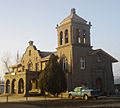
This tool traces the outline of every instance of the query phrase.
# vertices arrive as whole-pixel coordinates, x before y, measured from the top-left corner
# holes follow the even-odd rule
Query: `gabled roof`
[[[103,50],[101,49],[95,49],[97,50],[93,50],[90,52],[90,56],[91,55],[97,54],[101,52],[102,53],[111,59],[112,62],[118,62],[118,60],[113,57],[109,54]]]
[[[26,53],[26,52],[31,45],[35,51],[36,50],[40,57],[43,58],[47,57],[48,56],[54,52],[50,52],[42,51],[38,50],[34,44],[33,46],[33,41],[29,41],[29,45],[26,49],[25,53],[23,54],[22,58],[23,60],[23,58]]]
[[[72,10],[71,8],[71,14],[63,20],[60,24],[61,25],[66,23],[70,21],[82,23],[86,24],[88,22],[76,14],[74,7]]]
[[[48,56],[54,52],[51,52],[39,51],[41,58],[47,57]]]

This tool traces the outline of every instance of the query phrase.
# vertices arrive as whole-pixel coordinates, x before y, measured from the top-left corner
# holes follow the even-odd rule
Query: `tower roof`
[[[70,15],[65,18],[60,24],[61,25],[62,25],[69,22],[73,21],[74,22],[82,23],[86,24],[88,22],[76,14],[75,8],[72,8],[71,11]]]

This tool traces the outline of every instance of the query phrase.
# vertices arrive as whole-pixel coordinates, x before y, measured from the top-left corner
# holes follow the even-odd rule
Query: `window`
[[[85,69],[85,57],[81,57],[80,60],[80,69]]]
[[[86,30],[83,30],[83,36],[87,35],[86,34]]]
[[[24,73],[25,68],[26,67],[22,66],[22,70]]]
[[[31,56],[31,50],[29,50],[29,56]]]
[[[100,63],[101,62],[101,58],[99,54],[97,57],[97,62]]]
[[[81,40],[79,36],[78,39],[78,43],[81,43]]]
[[[63,61],[63,70],[66,71],[68,66],[67,67],[68,63],[66,58],[64,58]]]
[[[65,43],[68,43],[68,30],[65,30]]]
[[[81,30],[80,29],[76,29],[76,31],[77,43],[81,43],[81,37],[80,39],[81,34]]]
[[[83,37],[83,44],[86,44],[86,39],[87,38]]]
[[[33,65],[34,64],[30,63],[28,65],[28,71],[32,71],[33,69]]]
[[[60,45],[64,44],[63,43],[63,32],[61,30],[60,35]]]
[[[39,71],[39,65],[40,64],[36,63],[36,71]]]
[[[83,44],[86,44],[86,30],[83,30]]]

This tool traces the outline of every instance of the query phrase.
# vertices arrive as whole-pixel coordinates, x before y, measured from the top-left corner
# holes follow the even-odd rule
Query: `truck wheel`
[[[70,93],[69,95],[69,98],[72,99],[73,99],[73,97]]]
[[[88,95],[84,95],[84,100],[88,100],[89,99]]]

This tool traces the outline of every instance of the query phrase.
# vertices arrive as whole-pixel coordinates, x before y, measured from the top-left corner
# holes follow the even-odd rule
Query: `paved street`
[[[73,99],[75,100],[64,98],[52,98],[36,97],[29,97],[26,99],[25,97],[21,97],[12,96],[8,97],[8,102],[6,102],[6,97],[0,97],[0,108],[14,108],[12,107],[17,108],[62,108],[60,107],[65,108],[86,108],[86,107],[90,108],[91,106],[91,108],[100,107],[98,108],[102,107],[106,107],[106,108],[110,107],[114,108],[112,107],[120,107],[120,97],[101,97],[97,100],[93,99],[87,101],[79,99]]]

